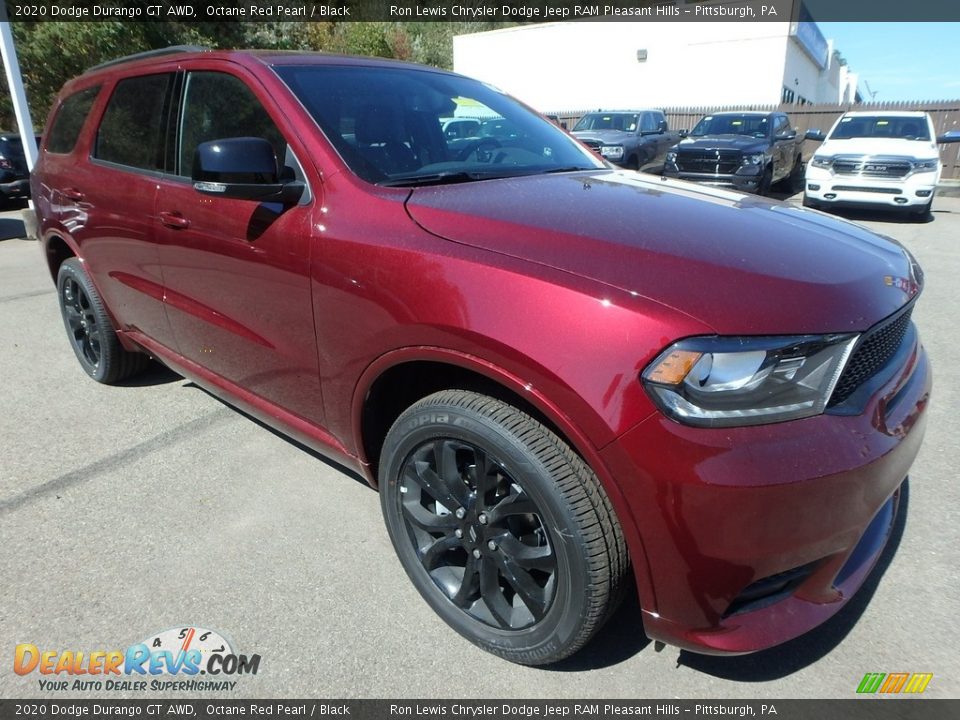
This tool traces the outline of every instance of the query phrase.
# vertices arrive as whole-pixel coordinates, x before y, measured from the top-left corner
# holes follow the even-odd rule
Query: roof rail
[[[151,58],[180,53],[210,51],[210,47],[194,45],[177,45],[131,54],[102,63],[89,68],[87,72],[101,69],[119,64],[147,58]]]

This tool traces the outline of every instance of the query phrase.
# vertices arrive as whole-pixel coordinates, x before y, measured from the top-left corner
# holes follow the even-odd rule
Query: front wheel
[[[578,650],[596,633],[619,601],[628,563],[622,532],[605,493],[591,469],[559,437],[527,414],[499,400],[471,392],[452,390],[433,394],[404,411],[387,434],[381,457],[379,476],[382,508],[389,535],[404,569],[426,601],[454,629],[479,647],[514,662],[535,666],[559,661]]]

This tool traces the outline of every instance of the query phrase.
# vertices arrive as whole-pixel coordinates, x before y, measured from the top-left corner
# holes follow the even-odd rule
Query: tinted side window
[[[114,91],[99,127],[94,158],[132,167],[149,170],[164,170],[164,136],[165,119],[172,74],[163,74],[131,78],[120,81]]]
[[[49,152],[66,154],[72,151],[75,146],[84,123],[100,90],[100,86],[95,86],[75,93],[66,98],[61,105],[54,119],[47,136],[46,148]]]
[[[641,124],[641,132],[655,132],[658,128],[655,116],[651,113],[643,113]]]
[[[193,72],[188,75],[184,93],[179,142],[177,174],[184,177],[191,177],[194,150],[201,143],[213,140],[240,137],[256,137],[265,139],[273,146],[276,158],[282,162],[286,154],[286,142],[263,106],[248,87],[239,78],[219,72]]]

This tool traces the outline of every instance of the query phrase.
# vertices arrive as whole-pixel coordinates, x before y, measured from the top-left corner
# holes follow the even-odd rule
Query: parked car
[[[825,137],[819,130],[808,131],[807,139],[824,142],[815,152],[806,170],[803,205],[825,209],[841,206],[899,209],[923,219],[929,215],[942,169],[937,143],[960,142],[960,131],[953,131],[937,138],[930,115],[923,112],[847,112],[839,118]]]
[[[670,131],[664,113],[659,110],[629,110],[625,111],[586,113],[575,125],[571,134],[607,160],[620,166],[636,170],[660,173],[667,151],[680,139],[680,133]]]
[[[70,345],[90,378],[112,384],[143,370],[149,355],[245,411],[365,476],[379,490],[387,531],[402,566],[426,602],[457,632],[492,653],[526,665],[556,662],[583,647],[611,615],[629,582],[636,583],[647,636],[703,653],[742,653],[768,648],[818,626],[847,603],[869,574],[892,528],[902,484],[921,443],[931,385],[930,368],[911,316],[924,277],[905,248],[854,225],[768,200],[613,170],[551,122],[485,84],[444,71],[378,59],[303,53],[170,50],[102,65],[65,84],[54,105],[33,182],[42,242]],[[447,151],[439,122],[464,97],[502,120],[496,146]]]
[[[802,142],[786,114],[778,112],[723,112],[704,116],[685,139],[667,152],[664,176],[721,186],[729,186],[741,191],[767,195],[774,184],[782,181],[791,191],[798,190],[803,177]]]
[[[16,132],[0,132],[0,202],[7,203],[12,200],[30,198],[29,172],[20,135]]]

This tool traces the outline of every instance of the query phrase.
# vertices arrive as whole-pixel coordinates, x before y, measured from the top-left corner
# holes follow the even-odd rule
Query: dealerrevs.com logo
[[[230,642],[219,632],[198,627],[180,627],[154,634],[124,650],[44,650],[31,643],[17,644],[14,655],[14,670],[17,675],[26,676],[37,673],[40,691],[113,690],[117,691],[176,690],[192,691],[213,690],[233,690],[238,682],[228,677],[257,674],[261,659],[259,654],[248,655],[235,653]]]

